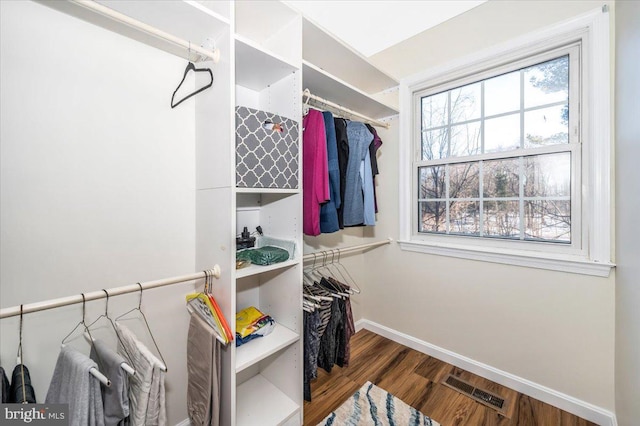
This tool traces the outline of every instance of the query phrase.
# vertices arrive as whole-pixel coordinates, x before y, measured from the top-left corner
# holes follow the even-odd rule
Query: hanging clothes
[[[312,312],[303,312],[304,350],[304,369],[303,392],[305,401],[311,401],[311,387],[310,383],[312,379],[316,378],[317,374],[317,359],[319,354],[320,344],[319,324],[320,322],[320,312],[316,310]]]
[[[136,374],[130,377],[129,384],[129,397],[130,425],[135,426],[167,425],[165,393],[165,375],[162,362],[125,326],[116,321],[116,327],[120,338],[118,344],[118,353],[126,359],[127,363],[135,369]]]
[[[192,426],[218,426],[220,422],[220,390],[221,376],[220,372],[221,360],[221,348],[214,331],[208,323],[193,312],[190,317],[187,346],[187,369],[188,373],[187,404],[188,413]]]
[[[379,173],[379,169],[377,159],[377,152],[383,143],[377,132],[373,126],[367,124],[366,126],[373,135],[373,140],[369,147],[373,179],[374,201],[375,213],[378,213],[377,195],[376,191],[375,178]]]
[[[338,160],[340,179],[340,192],[341,204],[337,208],[338,221],[340,229],[344,229],[344,206],[346,183],[347,170],[349,158],[349,146],[347,134],[347,121],[341,118],[334,118],[335,131],[336,135],[336,140],[338,151]]]
[[[104,416],[100,382],[88,372],[93,368],[98,368],[97,364],[87,356],[69,346],[63,346],[60,351],[45,401],[48,404],[69,404],[69,415],[68,424],[72,426],[104,426]]]
[[[115,426],[124,424],[124,419],[129,416],[129,382],[128,373],[122,369],[122,364],[127,362],[124,358],[116,352],[112,350],[101,340],[94,340],[89,357],[98,365],[99,369],[105,376],[109,378],[111,385],[107,386],[101,383],[101,387],[105,426]]]
[[[336,364],[340,367],[346,367],[349,365],[350,357],[350,339],[353,334],[355,334],[355,324],[353,318],[350,296],[343,300],[344,306],[344,323],[345,321],[343,344],[338,345]],[[350,287],[331,277],[327,279],[331,284],[347,293]]]
[[[1,382],[0,387],[0,402],[3,403],[8,403],[8,401],[10,390],[10,385],[4,369],[0,366],[0,378]]]
[[[351,290],[349,286],[332,277],[323,277],[313,285],[304,285],[304,293],[310,296],[321,296],[330,298],[330,300],[321,299],[313,301],[315,308],[312,312],[304,311],[303,325],[304,341],[304,382],[303,393],[306,401],[311,401],[311,381],[317,378],[317,369],[321,368],[330,373],[334,365],[345,367],[349,366],[350,354],[350,339],[355,332],[355,325],[353,319],[350,297],[332,297],[338,293],[348,294]]]
[[[32,385],[29,370],[24,364],[18,364],[13,370],[11,383],[9,393],[9,403],[36,403],[36,398],[34,389]]]
[[[303,124],[304,129],[303,136],[303,231],[305,235],[316,236],[320,234],[320,205],[330,199],[329,188],[328,170],[326,137],[323,114],[319,111],[310,109],[308,114],[304,117]]]
[[[320,228],[322,233],[332,233],[340,230],[337,209],[341,206],[340,183],[340,172],[338,158],[338,148],[336,138],[336,132],[333,113],[326,111],[322,112],[325,128],[328,168],[329,192],[329,201],[321,205],[320,212]]]
[[[362,183],[363,201],[363,224],[369,226],[375,225],[375,204],[374,197],[373,178],[369,148],[365,153],[365,157],[361,163],[360,174]]]
[[[369,151],[369,145],[374,137],[369,131],[363,123],[351,121],[347,123],[347,135],[349,146],[349,158],[346,175],[344,203],[344,226],[362,225],[364,221],[363,179],[360,173],[361,164],[365,159],[366,155]]]

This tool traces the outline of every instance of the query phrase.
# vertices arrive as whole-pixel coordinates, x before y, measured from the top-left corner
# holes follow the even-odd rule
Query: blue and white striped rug
[[[410,426],[439,426],[439,424],[386,391],[368,382],[333,412],[326,417],[318,426]]]

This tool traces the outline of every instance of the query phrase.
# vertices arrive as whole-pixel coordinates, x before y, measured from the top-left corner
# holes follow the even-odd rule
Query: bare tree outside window
[[[563,56],[552,60],[460,87],[421,98],[421,164],[418,169],[418,232],[433,233],[567,243],[571,243],[571,154],[567,148],[569,141],[569,57]],[[549,147],[555,147],[549,152],[528,155],[527,150]]]

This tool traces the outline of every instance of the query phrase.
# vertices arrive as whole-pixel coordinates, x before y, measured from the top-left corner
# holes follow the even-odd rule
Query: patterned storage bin
[[[240,188],[267,188],[298,189],[299,149],[298,141],[299,137],[298,123],[293,120],[267,112],[239,106],[236,109],[236,186]],[[281,131],[265,128],[265,123],[280,124]]]

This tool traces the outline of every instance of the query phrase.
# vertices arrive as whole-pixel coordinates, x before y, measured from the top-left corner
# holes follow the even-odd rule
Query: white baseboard
[[[594,405],[517,376],[482,363],[461,355],[365,319],[360,319],[355,324],[356,331],[365,329],[416,350],[502,385],[595,423],[604,426],[617,426],[617,421],[614,413]]]

